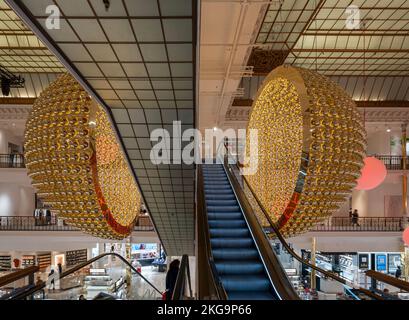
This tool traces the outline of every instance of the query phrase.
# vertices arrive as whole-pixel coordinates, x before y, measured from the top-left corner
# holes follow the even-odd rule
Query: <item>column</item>
[[[401,144],[402,154],[402,168],[403,172],[402,177],[402,216],[405,217],[407,216],[407,174],[406,169],[407,171],[406,151],[406,147],[407,133],[406,135],[407,127],[408,123],[403,123],[402,126]]]
[[[131,258],[131,236],[127,238],[125,244],[125,256],[126,260],[130,263],[132,263]],[[126,268],[126,279],[128,287],[128,290],[126,291],[130,292],[130,288],[132,281],[132,271],[130,267],[128,265]]]
[[[316,265],[316,238],[314,237],[312,237],[311,248],[311,264]],[[310,285],[311,289],[316,289],[316,273],[315,269],[311,269],[310,280]]]
[[[408,281],[409,281],[409,247],[405,245],[404,244],[403,258],[402,260],[403,264],[401,270],[402,268],[402,272],[403,280]]]

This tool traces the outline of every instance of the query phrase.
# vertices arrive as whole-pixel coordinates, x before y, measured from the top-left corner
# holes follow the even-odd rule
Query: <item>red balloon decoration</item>
[[[402,237],[405,244],[409,246],[409,227],[407,227],[403,232],[403,233]]]
[[[374,157],[366,157],[364,160],[364,166],[361,172],[361,177],[357,180],[357,184],[356,189],[359,190],[370,190],[375,188],[381,184],[384,180],[386,176],[387,172],[386,168],[383,162],[379,160]]]

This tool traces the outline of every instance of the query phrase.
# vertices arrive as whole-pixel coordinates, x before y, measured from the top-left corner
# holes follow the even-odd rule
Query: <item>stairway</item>
[[[243,215],[222,165],[214,164],[202,165],[203,171],[203,177],[211,246],[216,268],[229,299],[232,300],[251,299],[258,300],[270,300],[275,299],[270,282]]]

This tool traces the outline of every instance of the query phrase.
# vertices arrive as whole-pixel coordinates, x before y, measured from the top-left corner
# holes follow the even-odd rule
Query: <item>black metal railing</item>
[[[399,232],[404,230],[408,218],[404,217],[361,217],[356,221],[351,218],[347,217],[330,217],[329,219],[322,223],[316,225],[311,231],[352,231],[356,232],[360,231],[369,232],[373,231],[380,232]]]
[[[0,168],[25,168],[25,165],[24,158],[23,154],[0,154]]]
[[[403,168],[403,158],[402,156],[390,155],[372,155],[376,158],[380,160],[384,163],[387,170],[402,170]],[[409,157],[407,157],[406,160],[407,168],[409,168]]]
[[[72,226],[66,224],[62,221],[58,221],[57,217],[41,218],[36,218],[32,216],[0,216],[0,231],[78,231],[80,230]],[[154,231],[154,228],[149,216],[140,216],[135,224],[134,231]]]

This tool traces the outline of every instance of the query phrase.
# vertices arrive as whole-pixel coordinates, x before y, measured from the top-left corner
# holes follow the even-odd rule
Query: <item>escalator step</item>
[[[217,190],[211,189],[213,190],[205,190],[206,197],[208,195],[234,195],[233,191],[231,189]]]
[[[237,239],[233,238],[215,238],[210,240],[212,248],[254,248],[254,244],[252,239],[250,238]]]
[[[249,229],[245,228],[236,228],[232,229],[220,228],[210,228],[210,236],[215,238],[222,237],[233,238],[237,238],[250,237]]]
[[[264,272],[264,267],[262,263],[260,262],[219,262],[221,263],[216,263],[216,267],[218,272],[220,275],[249,274],[263,274]]]
[[[244,277],[240,275],[224,275],[220,277],[224,287],[227,292],[231,290],[234,291],[268,291],[270,288],[270,282],[266,276],[262,275],[248,275]]]
[[[211,200],[236,200],[235,196],[232,192],[232,194],[220,194],[206,195],[206,201]]]
[[[227,212],[229,213],[221,212],[211,212],[213,213],[208,213],[208,219],[211,220],[229,220],[242,219],[243,217],[241,212]]]
[[[232,206],[207,206],[207,211],[210,212],[235,212],[240,211],[240,207],[238,205]]]
[[[247,224],[246,224],[245,220],[223,220],[220,219],[216,220],[209,220],[209,226],[211,229],[216,228],[246,228]]]
[[[217,263],[221,260],[234,260],[238,261],[243,260],[252,260],[260,258],[258,252],[255,248],[253,249],[248,248],[242,249],[231,248],[221,249],[218,248],[213,250],[213,256]]]
[[[206,203],[209,206],[237,206],[237,200],[233,199],[235,200],[207,200]]]
[[[267,291],[260,292],[258,291],[230,291],[228,294],[228,299],[231,300],[275,300],[274,296],[271,292]]]

